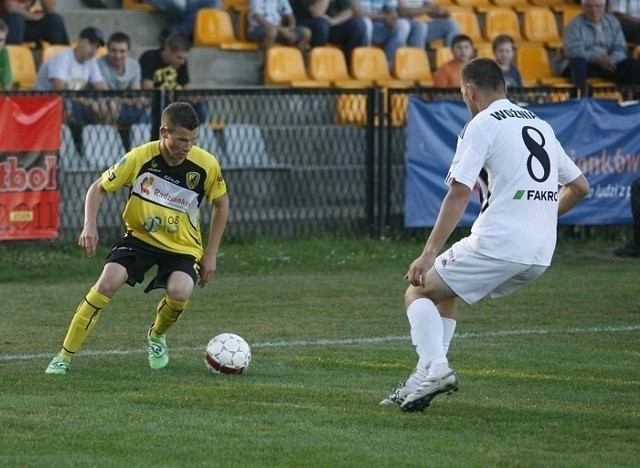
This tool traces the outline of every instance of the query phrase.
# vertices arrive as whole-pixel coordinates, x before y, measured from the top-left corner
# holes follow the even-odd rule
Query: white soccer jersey
[[[472,227],[470,242],[479,252],[491,257],[526,264],[549,265],[555,248],[556,238],[559,186],[574,180],[582,174],[562,148],[550,126],[531,112],[504,99],[495,102],[474,117],[462,131],[458,138],[457,147],[447,180],[450,185],[452,179],[473,188],[482,169],[487,170],[488,184],[481,212]]]

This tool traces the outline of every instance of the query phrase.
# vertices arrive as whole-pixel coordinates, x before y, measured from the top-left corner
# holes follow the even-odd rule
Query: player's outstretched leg
[[[457,374],[454,370],[447,366],[446,368],[435,373],[429,372],[416,391],[406,396],[401,406],[402,410],[406,412],[411,412],[422,411],[428,407],[436,396],[442,393],[450,394],[458,389],[458,378]]]

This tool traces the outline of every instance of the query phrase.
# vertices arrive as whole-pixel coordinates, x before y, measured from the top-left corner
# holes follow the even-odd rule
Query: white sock
[[[454,334],[457,322],[455,319],[448,318],[446,317],[442,317],[443,329],[443,347],[445,355],[447,355],[450,344]]]
[[[414,346],[419,357],[418,366],[419,373],[425,372],[432,361],[440,367],[441,364],[447,365],[448,363],[444,350],[443,337],[444,339],[443,323],[442,319],[437,309],[431,300],[426,298],[420,298],[411,303],[407,310],[407,314],[411,328],[411,335]]]

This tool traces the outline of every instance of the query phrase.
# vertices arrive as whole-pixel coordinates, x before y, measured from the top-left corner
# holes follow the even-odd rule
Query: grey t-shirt
[[[133,87],[140,88],[141,78],[141,70],[139,62],[129,57],[125,60],[124,74],[119,74],[108,64],[108,57],[105,55],[98,59],[98,64],[103,76],[109,90],[125,90],[130,89]]]

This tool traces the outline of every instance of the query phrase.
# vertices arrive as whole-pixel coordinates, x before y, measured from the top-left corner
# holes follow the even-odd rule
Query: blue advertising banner
[[[551,124],[564,148],[588,179],[591,187],[589,195],[575,208],[560,218],[560,223],[589,225],[612,224],[628,224],[632,222],[629,198],[631,181],[640,176],[640,105],[620,106],[616,101],[585,98],[556,103],[532,105],[526,108]],[[427,101],[417,96],[409,99],[407,133],[407,172],[405,190],[405,227],[433,227],[442,201],[448,189],[444,181],[454,153],[459,132],[471,117],[462,101]],[[477,193],[471,200],[459,226],[471,226],[481,208]]]

